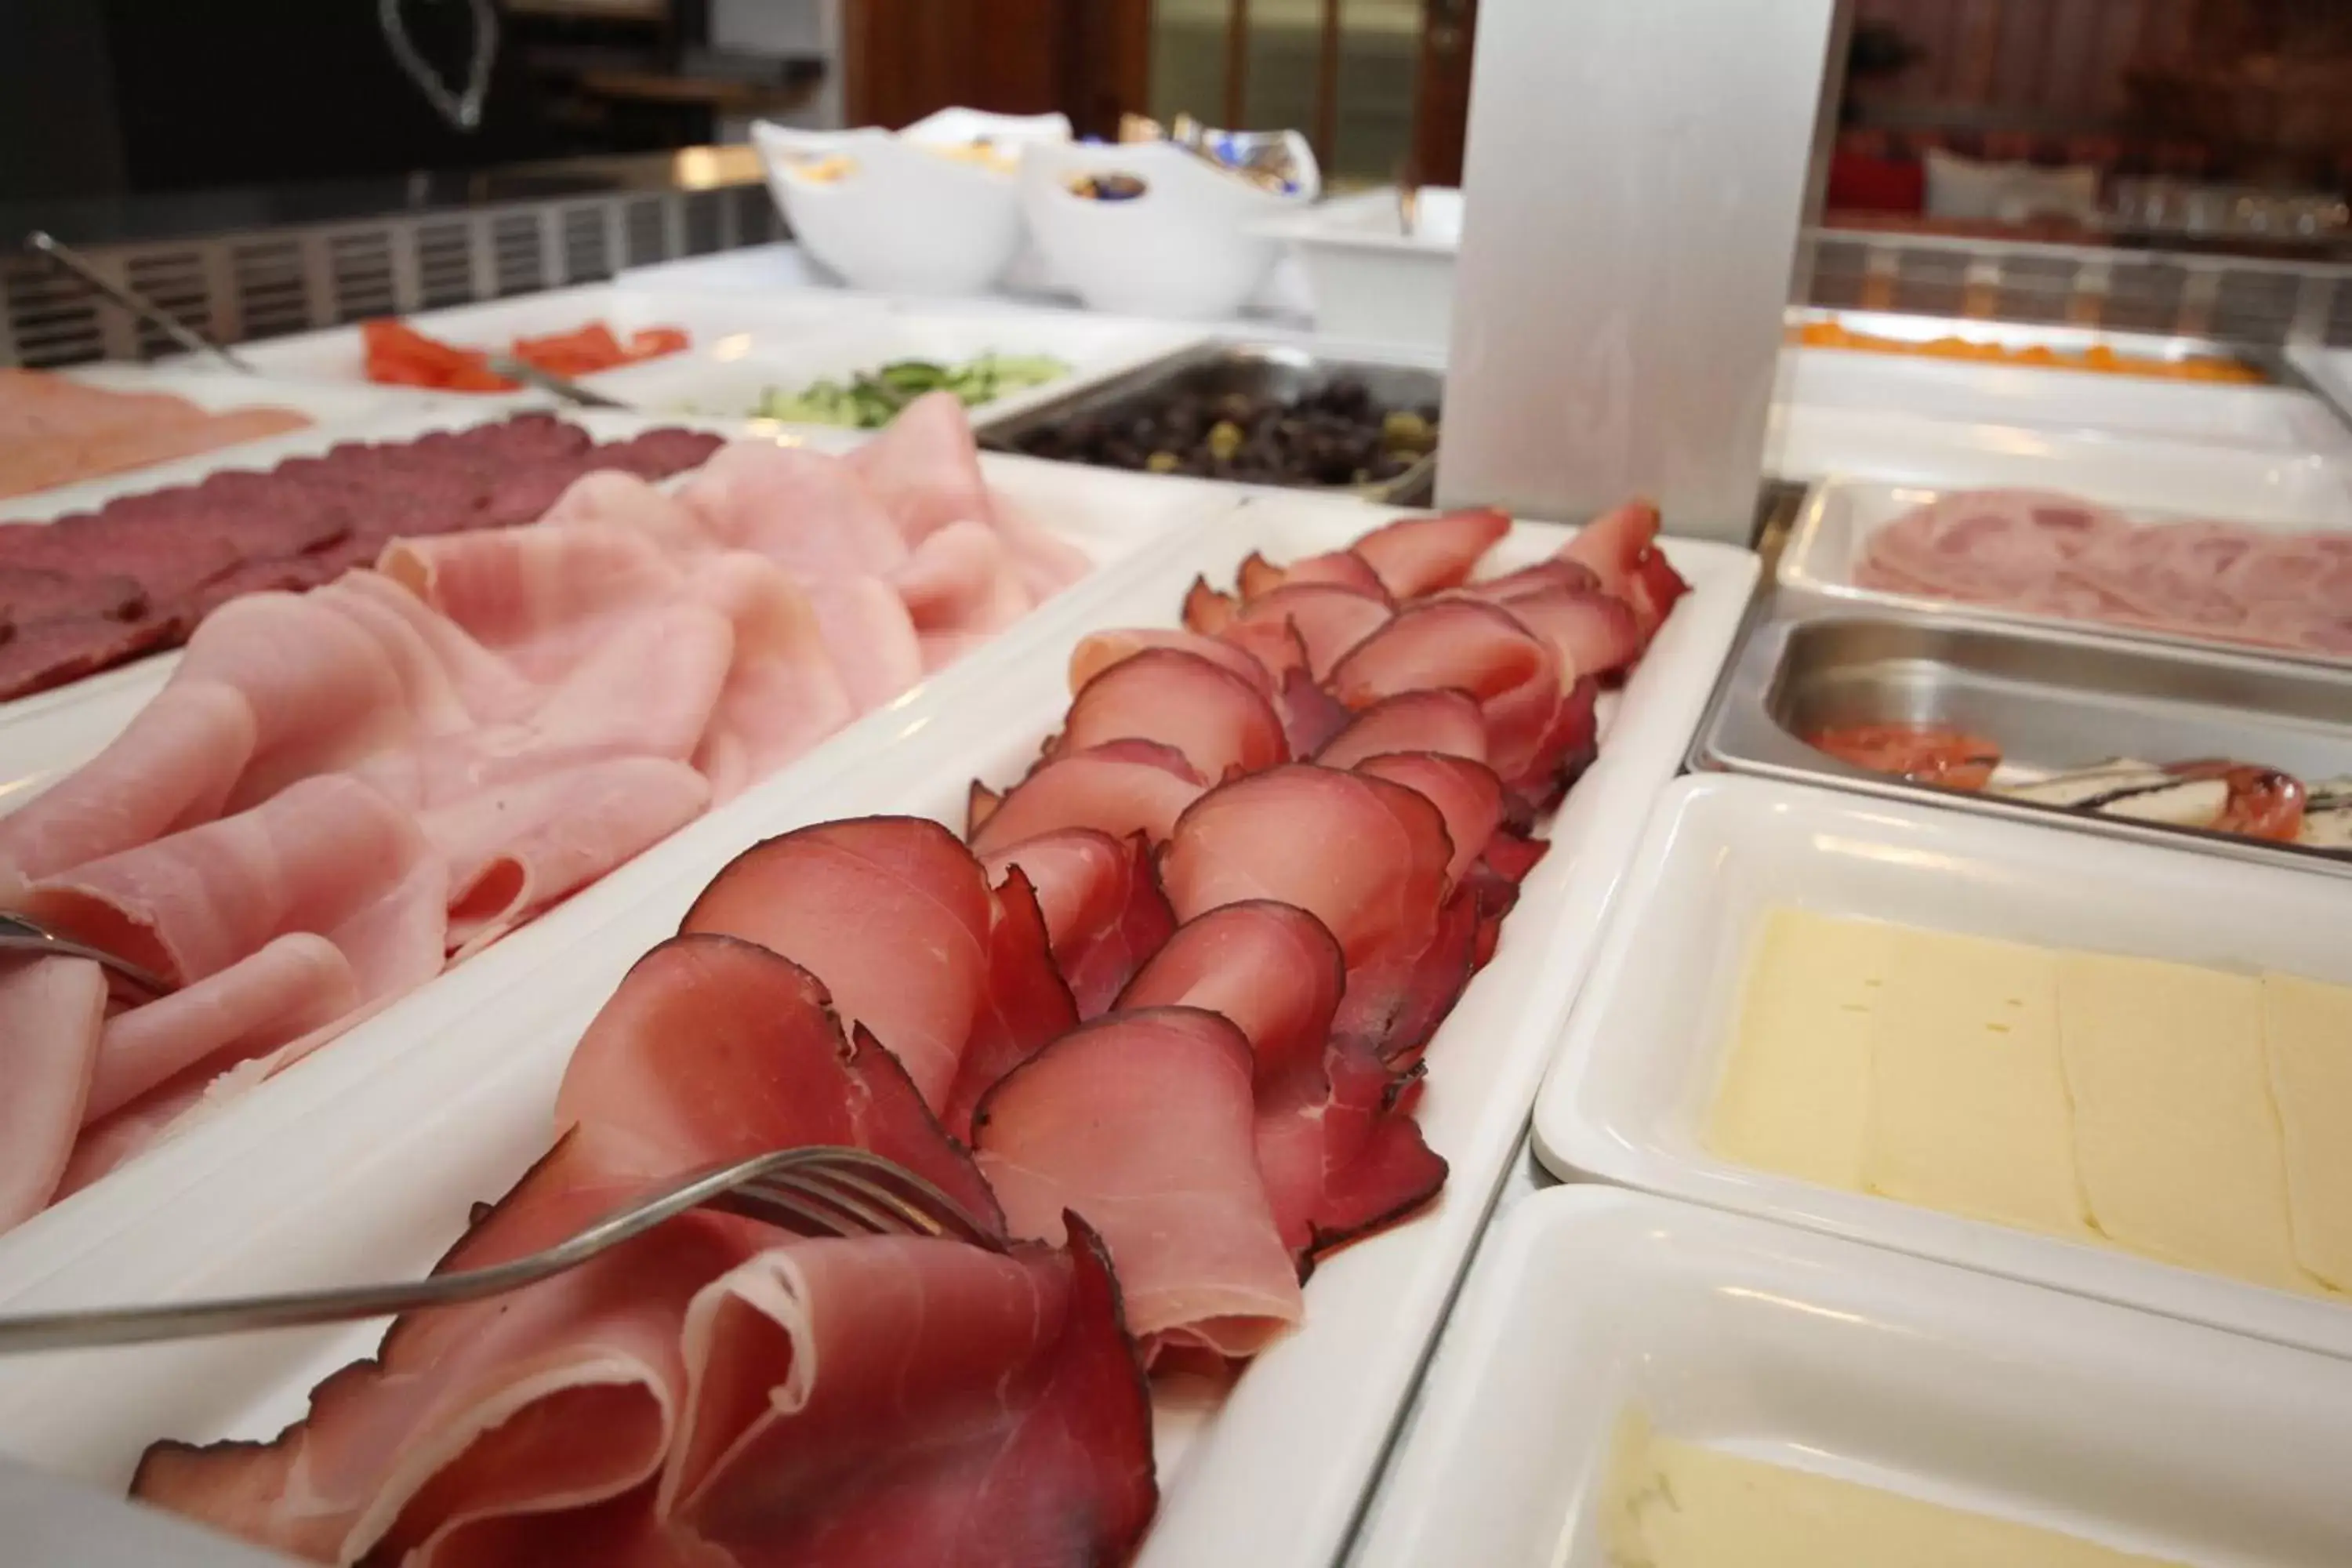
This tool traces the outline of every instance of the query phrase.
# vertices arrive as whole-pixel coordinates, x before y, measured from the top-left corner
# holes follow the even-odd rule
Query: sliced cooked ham
[[[845,465],[871,489],[908,547],[916,546],[938,531],[960,521],[989,521],[993,509],[977,459],[977,447],[963,404],[950,393],[927,394],[908,405],[887,426],[845,458]]]
[[[1445,890],[1445,869],[1453,853],[1442,814],[1423,795],[1386,781],[1309,764],[1292,764],[1229,783],[1205,795],[1180,818],[1161,859],[1161,881],[1181,922],[1229,904],[1261,899],[1294,905],[1316,916],[1340,942],[1352,969],[1394,953],[1417,952],[1426,940]]]
[[[803,581],[886,577],[906,563],[910,550],[885,502],[854,464],[807,449],[749,439],[727,444],[679,490],[679,498],[710,536],[731,547],[759,552]]]
[[[568,668],[600,626],[614,616],[671,595],[681,578],[682,562],[658,531],[622,524],[578,522],[395,540],[378,559],[377,571],[534,678],[541,679]],[[665,508],[677,505],[628,475],[593,475],[597,482],[642,486]]]
[[[1431,516],[1402,518],[1361,536],[1352,547],[1352,552],[1370,566],[1383,588],[1399,601],[1460,585],[1469,578],[1486,552],[1510,531],[1510,517],[1494,508],[1479,508]]]
[[[1255,772],[1288,759],[1288,745],[1280,719],[1251,683],[1210,659],[1172,648],[1145,649],[1111,666],[1088,682],[1072,702],[1061,734],[1050,744],[1049,757],[1079,752],[1127,739],[1157,742],[1176,750],[1202,779],[1221,779],[1236,771]]]
[[[1294,626],[1307,652],[1310,672],[1318,681],[1325,679],[1346,655],[1387,623],[1395,612],[1383,597],[1354,588],[1329,583],[1285,584],[1242,606],[1237,620]]]
[[[948,1241],[900,1237],[798,1242],[764,1252],[704,1289],[687,1313],[684,1345],[691,1380],[684,1420],[657,1497],[679,1562],[840,1568],[923,1563],[992,1568],[1071,1568],[1125,1560],[1156,1507],[1149,1399],[1119,1315],[1119,1291],[1099,1243],[1081,1223],[1062,1252],[1024,1246],[1005,1256]]]
[[[966,518],[953,521],[925,536],[888,578],[919,635],[945,632],[992,633],[1006,627],[1033,607],[1033,602],[1001,537],[984,522]]]
[[[1371,757],[1395,752],[1435,752],[1485,763],[1487,751],[1486,724],[1475,699],[1458,689],[1422,688],[1384,698],[1353,716],[1346,728],[1317,752],[1313,760],[1327,767],[1349,769]]]
[[[989,1092],[975,1115],[976,1156],[1016,1234],[1054,1241],[1063,1237],[1065,1213],[1076,1213],[1103,1236],[1120,1280],[1129,1327],[1139,1338],[1199,1345],[1227,1356],[1253,1354],[1303,1314],[1297,1276],[1269,1207],[1255,1157],[1252,1052],[1238,1028],[1220,1016],[1186,1007],[1108,1015],[1052,1044]]]
[[[754,942],[807,968],[824,983],[845,1018],[864,1025],[898,1058],[933,1110],[942,1109],[988,988],[990,940],[994,911],[986,874],[970,851],[940,825],[916,817],[876,817],[816,825],[767,841],[740,855],[714,879],[682,921],[681,932],[716,931]],[[920,964],[902,962],[908,950],[926,954]]]
[[[1180,752],[1158,742],[1129,740],[1049,758],[1001,798],[977,789],[969,836],[975,853],[988,856],[1024,840],[1065,828],[1090,828],[1120,839],[1139,831],[1155,843],[1166,840],[1181,813],[1204,793],[1208,785]]]
[[[0,1228],[16,1225],[47,1205],[64,1172],[86,1109],[109,994],[103,971],[93,961],[44,956],[0,967]]]
[[[1174,929],[1174,919],[1154,873],[1152,846],[1140,832],[1122,842],[1091,829],[1066,829],[1028,840],[986,857],[983,863],[992,881],[1016,865],[1034,889],[1050,940],[1053,956],[1069,989],[1079,1018],[1089,1019],[1106,1012],[1137,969],[1155,952]]]
[[[713,804],[721,803],[803,754],[856,716],[856,708],[824,641],[813,604],[790,575],[763,557],[745,552],[724,552],[700,560],[685,587],[689,595],[724,614],[733,630],[731,662],[691,760],[709,782]]]
[[[1068,683],[1074,696],[1096,678],[1121,661],[1150,649],[1171,649],[1204,658],[1250,684],[1261,696],[1273,697],[1278,668],[1261,659],[1255,650],[1226,640],[1188,631],[1149,628],[1124,628],[1087,634],[1075,647],[1070,659]]]

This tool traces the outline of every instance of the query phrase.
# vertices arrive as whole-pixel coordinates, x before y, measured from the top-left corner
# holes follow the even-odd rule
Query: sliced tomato
[[[510,391],[513,384],[489,373],[484,353],[436,340],[394,319],[376,319],[361,323],[366,372],[370,380],[383,384],[458,391]]]
[[[2002,755],[1997,743],[1947,725],[1864,724],[1822,728],[1801,737],[1810,744],[1851,765],[1921,783],[1961,790],[1979,790],[1988,784]]]
[[[2203,759],[2169,765],[2166,772],[2187,779],[2221,778],[2229,789],[2221,812],[2210,826],[2213,831],[2289,843],[2299,840],[2308,795],[2301,780],[2276,769],[2219,759]]]
[[[635,331],[628,340],[627,353],[632,362],[651,359],[683,351],[690,345],[689,335],[681,329],[666,326],[653,326]]]

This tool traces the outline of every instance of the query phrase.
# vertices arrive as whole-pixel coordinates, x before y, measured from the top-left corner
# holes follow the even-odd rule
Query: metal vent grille
[[[770,240],[782,232],[764,186],[755,183],[705,190],[512,205],[464,213],[396,216],[366,224],[294,227],[180,244],[85,248],[94,264],[226,342],[298,332],[383,314],[439,308],[611,277],[624,268]],[[129,359],[173,351],[167,339],[92,300],[77,283],[33,258],[0,258],[0,364],[60,365],[103,358]]]

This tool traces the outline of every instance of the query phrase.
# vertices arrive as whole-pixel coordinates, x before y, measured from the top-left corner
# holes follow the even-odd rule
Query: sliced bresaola
[[[1401,601],[1458,585],[1469,579],[1485,552],[1509,532],[1510,517],[1491,507],[1457,510],[1433,516],[1401,518],[1357,539],[1351,552],[1370,566],[1385,591]]]
[[[1487,752],[1486,722],[1476,700],[1462,690],[1448,689],[1418,689],[1384,698],[1351,717],[1348,725],[1315,754],[1314,760],[1326,767],[1351,768],[1369,758],[1397,752],[1435,752],[1485,763]]]
[[[1452,891],[1416,945],[1392,949],[1366,963],[1351,966],[1349,986],[1333,1026],[1333,1047],[1396,1068],[1415,1061],[1464,991],[1477,966],[1482,925],[1477,893],[1467,886]]]
[[[1121,661],[1151,649],[1171,649],[1204,658],[1249,683],[1261,696],[1273,697],[1276,679],[1286,666],[1269,663],[1258,656],[1257,650],[1234,642],[1190,631],[1153,628],[1122,628],[1087,634],[1074,648],[1069,661],[1068,686],[1074,697],[1096,678]],[[1303,663],[1303,649],[1297,657]]]
[[[684,918],[681,932],[717,931],[754,942],[799,963],[823,980],[844,1018],[863,1024],[897,1057],[933,1110],[942,1109],[988,992],[990,941],[995,908],[982,867],[952,834],[929,819],[898,816],[822,823],[768,840],[738,856],[714,879]]]
[[[1460,597],[1409,606],[1357,647],[1332,670],[1329,684],[1339,700],[1360,712],[1386,698],[1416,689],[1459,689],[1476,699],[1486,725],[1489,764],[1514,788],[1536,770],[1563,698],[1558,661],[1548,643],[1498,606]]]
[[[1351,971],[1380,959],[1419,951],[1428,938],[1445,891],[1445,868],[1454,855],[1441,812],[1419,793],[1383,780],[1310,764],[1291,764],[1228,783],[1201,797],[1178,821],[1160,860],[1161,881],[1181,922],[1225,905],[1261,899],[1295,905],[1318,918],[1341,943]]]
[[[1218,780],[1235,771],[1255,772],[1289,759],[1282,723],[1268,702],[1249,682],[1219,665],[1190,652],[1165,648],[1144,650],[1110,667],[1089,681],[1072,702],[1062,732],[1048,745],[1048,756],[1081,752],[1113,742],[1138,739],[1160,742],[1179,752],[1201,777]]]
[[[982,1101],[974,1120],[975,1154],[1016,1234],[1057,1243],[1072,1211],[1102,1234],[1118,1274],[1130,1330],[1143,1342],[1197,1345],[1226,1356],[1253,1355],[1304,1313],[1296,1272],[1267,1202],[1255,1149],[1254,1058],[1247,1039],[1223,1016],[1191,1008],[1162,1008],[1109,1015],[1057,1040],[996,1086]]]
[[[1655,505],[1639,500],[1626,503],[1590,521],[1558,554],[1563,559],[1587,566],[1599,576],[1603,590],[1625,601],[1633,611],[1645,645],[1688,585],[1654,543],[1662,522]]]
[[[1276,566],[1255,551],[1240,563],[1237,572],[1239,590],[1245,604],[1288,585],[1328,584],[1340,586],[1384,599],[1391,594],[1370,561],[1351,548],[1302,558],[1286,566]]]
[[[1002,797],[975,784],[967,833],[975,853],[988,855],[1028,838],[1065,828],[1091,828],[1119,839],[1139,831],[1155,843],[1165,840],[1181,812],[1205,792],[1209,785],[1179,751],[1150,741],[1124,740],[1050,757]]]
[[[1150,958],[1117,998],[1117,1011],[1187,1006],[1217,1013],[1235,1024],[1253,1047],[1255,1080],[1261,1098],[1303,1073],[1318,1079],[1331,1021],[1347,984],[1345,955],[1337,940],[1317,917],[1296,906],[1265,899],[1223,904],[1184,923]]]
[[[1322,1082],[1295,1085],[1290,1094],[1261,1100],[1256,1127],[1258,1158],[1270,1202],[1284,1223],[1284,1234],[1304,1277],[1318,1255],[1404,1216],[1437,1194],[1447,1176],[1447,1162],[1429,1149],[1411,1112],[1414,1076],[1391,1069],[1369,1052],[1338,1043],[1326,1055]]]
[[[1353,587],[1329,583],[1285,584],[1244,605],[1235,617],[1240,623],[1287,624],[1295,628],[1307,652],[1310,673],[1318,680],[1325,679],[1346,655],[1390,621],[1395,611],[1383,596]]]
[[[1496,830],[1463,883],[1474,898],[1478,912],[1478,931],[1473,954],[1474,966],[1482,968],[1491,959],[1503,921],[1517,902],[1521,883],[1549,849],[1549,841],[1529,838],[1507,825]]]
[[[1004,1255],[950,1241],[900,1237],[798,1242],[761,1254],[703,1289],[686,1316],[685,1349],[691,1382],[678,1439],[657,1499],[671,1531],[710,1553],[688,1560],[745,1568],[864,1568],[881,1563],[935,1563],[955,1568],[1080,1568],[1126,1560],[1157,1506],[1150,1402],[1105,1248],[1082,1220],[1060,1251],[1024,1245]]]
[[[1528,820],[1557,805],[1568,788],[1596,758],[1598,743],[1598,682],[1591,676],[1580,677],[1559,700],[1532,756],[1527,759],[1506,782],[1511,789],[1519,819]]]
[[[983,863],[992,881],[1017,866],[1034,892],[1049,937],[1055,962],[1069,988],[1079,1019],[1090,1019],[1106,1012],[1131,976],[1175,929],[1174,918],[1154,872],[1152,845],[1140,832],[1122,842],[1091,829],[1064,829],[1028,840],[986,857]]]
[[[1353,771],[1405,786],[1421,794],[1440,810],[1454,850],[1445,871],[1449,886],[1459,885],[1506,817],[1505,790],[1499,778],[1483,763],[1441,752],[1400,751],[1378,754],[1353,764]]]
[[[1595,590],[1578,590],[1548,584],[1505,596],[1477,595],[1497,605],[1552,644],[1564,679],[1610,675],[1630,667],[1638,658],[1647,639],[1633,607],[1626,601]]]
[[[964,1051],[941,1119],[953,1137],[969,1141],[971,1110],[981,1097],[1007,1073],[1080,1022],[1076,1005],[1053,953],[1048,929],[1034,887],[1024,870],[1016,864],[1005,871],[993,892],[994,912],[991,931],[988,996]]]

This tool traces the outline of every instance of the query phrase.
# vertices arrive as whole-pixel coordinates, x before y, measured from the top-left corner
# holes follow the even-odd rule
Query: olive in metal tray
[[[1028,455],[1116,468],[1286,486],[1345,486],[1393,480],[1435,447],[1439,431],[1438,407],[1383,408],[1360,380],[1341,377],[1289,402],[1260,394],[1175,389],[1152,401],[1088,413],[1017,437],[1013,446]]]

